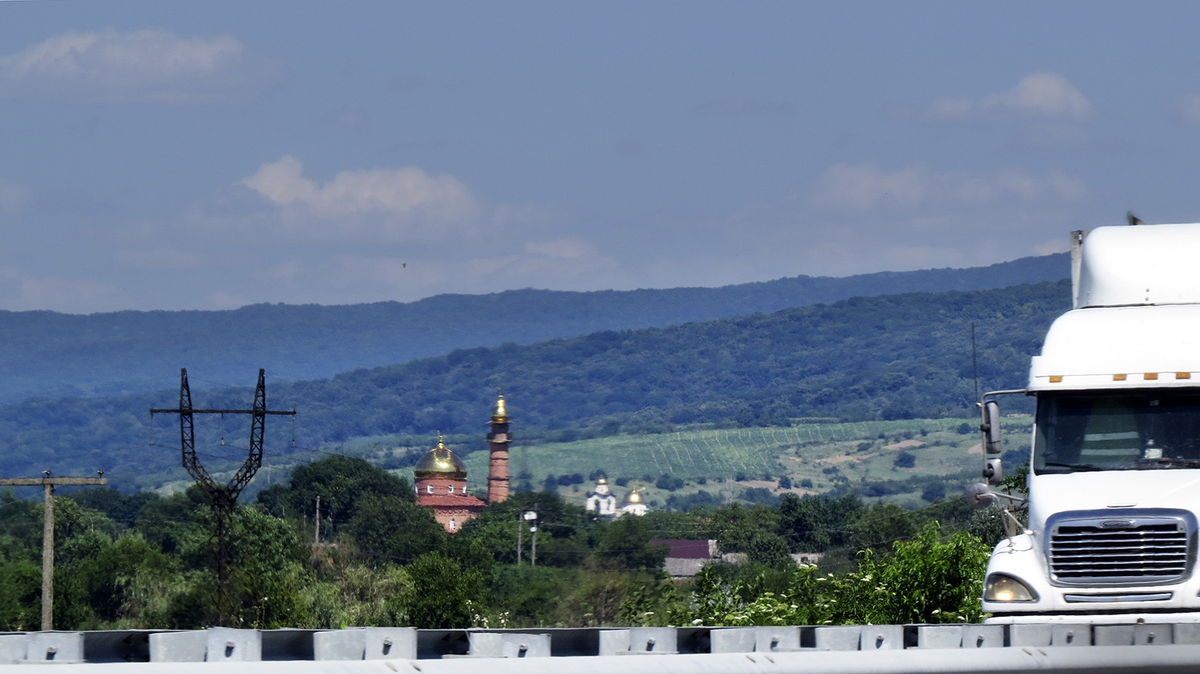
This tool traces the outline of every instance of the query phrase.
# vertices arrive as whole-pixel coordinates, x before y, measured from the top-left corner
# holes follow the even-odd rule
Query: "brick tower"
[[[509,431],[509,421],[505,406],[503,395],[499,395],[490,423],[490,431],[488,435],[490,454],[490,467],[488,480],[487,503],[498,503],[504,501],[508,498],[510,490],[509,470],[508,466],[509,456],[509,445],[511,438]]]

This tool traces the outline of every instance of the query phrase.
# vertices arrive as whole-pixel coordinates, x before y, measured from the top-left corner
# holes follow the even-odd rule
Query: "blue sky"
[[[223,309],[258,302],[342,304],[532,287],[570,290],[719,285],[784,277],[979,265],[1065,249],[1069,230],[1121,223],[1128,208],[1148,222],[1200,221],[1194,184],[1200,159],[1200,51],[1193,46],[1200,5],[1184,3],[746,3],[724,2],[485,3],[83,2],[0,2],[0,233],[0,309],[90,312],[126,309]]]

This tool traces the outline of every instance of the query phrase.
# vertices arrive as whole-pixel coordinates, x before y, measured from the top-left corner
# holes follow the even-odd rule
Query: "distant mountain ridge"
[[[272,420],[265,450],[273,456],[306,456],[373,437],[425,447],[441,431],[467,439],[470,446],[483,449],[483,425],[501,387],[521,444],[627,434],[658,434],[683,426],[788,426],[800,419],[895,420],[918,418],[974,418],[975,371],[984,390],[1020,388],[1051,321],[1070,307],[1070,281],[1064,280],[986,290],[883,295],[659,328],[599,331],[572,338],[454,350],[449,354],[369,369],[361,368],[326,379],[268,384],[268,404],[275,410],[297,409],[295,421]],[[62,474],[103,469],[111,480],[139,484],[161,470],[179,473],[178,420],[167,415],[150,419],[148,408],[169,406],[177,397],[177,378],[157,392],[73,400],[37,399],[0,407],[0,474],[23,475],[49,470]],[[245,417],[211,415],[196,425],[196,453],[206,461],[245,460],[247,424]],[[244,409],[254,397],[250,385],[222,389],[192,377],[192,402],[199,408]],[[1008,401],[1006,411],[1028,411],[1028,400]]]
[[[138,393],[171,387],[181,366],[209,381],[229,385],[252,385],[257,368],[265,367],[272,381],[306,380],[448,353],[456,349],[530,343],[603,331],[660,327],[838,301],[857,296],[987,289],[1067,278],[1069,271],[1067,254],[1054,254],[974,268],[875,273],[841,278],[803,276],[720,287],[577,292],[524,289],[485,295],[441,295],[410,303],[389,302],[342,306],[262,304],[226,311],[126,311],[81,316],[43,311],[0,313],[0,405],[30,398],[90,397]]]

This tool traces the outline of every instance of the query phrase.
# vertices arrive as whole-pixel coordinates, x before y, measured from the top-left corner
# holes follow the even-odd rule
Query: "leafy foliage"
[[[732,504],[605,521],[549,493],[521,493],[489,507],[451,538],[414,504],[405,483],[385,480],[360,462],[330,457],[299,471],[254,506],[236,509],[229,591],[233,625],[256,628],[297,627],[327,629],[347,625],[416,625],[421,627],[627,625],[759,625],[837,622],[935,622],[979,619],[978,595],[989,547],[965,530],[989,531],[990,524],[961,500],[939,501],[915,513],[888,505],[865,506],[855,496],[784,497],[777,506]],[[143,504],[137,513],[124,510],[125,498],[108,490],[80,490],[56,500],[60,515],[55,622],[62,629],[137,628],[193,629],[210,621],[216,587],[206,564],[211,547],[205,502],[194,489],[168,497],[145,495],[127,502]],[[0,495],[0,624],[11,631],[32,628],[39,618],[40,504],[16,500],[10,490]],[[344,501],[352,515],[330,541],[310,544],[304,514],[281,508],[291,497],[328,484],[366,495]],[[712,563],[689,585],[666,578],[662,571],[666,548],[650,541],[663,538],[716,539],[722,551],[745,556],[744,564]],[[531,565],[531,540],[521,513],[538,511],[538,566]],[[821,568],[796,566],[789,554],[798,550],[825,552]],[[100,504],[134,525],[123,524],[81,503]],[[526,536],[520,564],[515,553],[518,530]]]

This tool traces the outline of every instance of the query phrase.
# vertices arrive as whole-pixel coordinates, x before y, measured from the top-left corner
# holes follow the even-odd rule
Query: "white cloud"
[[[253,54],[236,38],[226,35],[207,38],[178,36],[166,30],[149,29],[126,32],[107,29],[99,32],[69,32],[46,39],[21,51],[0,57],[0,98],[36,98],[112,102],[118,101],[184,103],[222,100],[247,93],[278,76],[280,68],[268,60]]]
[[[978,99],[963,97],[950,97],[937,100],[931,105],[930,114],[934,117],[944,119],[959,119],[995,115],[1008,115],[1060,119],[1081,120],[1090,116],[1094,110],[1087,98],[1064,77],[1056,73],[1044,72],[1031,74],[1021,79],[1014,88],[1000,92],[988,94]]]
[[[1038,177],[1018,171],[1002,171],[977,175],[953,172],[937,173],[921,164],[886,173],[872,164],[839,164],[829,169],[818,181],[811,198],[813,205],[829,210],[866,211],[877,209],[904,210],[933,207],[990,205],[1006,201],[1029,203],[1037,201],[1066,202],[1078,201],[1086,195],[1087,189],[1083,182],[1057,171]]]
[[[444,221],[458,220],[469,216],[475,209],[474,200],[466,186],[451,175],[432,176],[415,167],[345,171],[338,173],[332,181],[320,186],[314,181],[304,176],[301,161],[291,156],[285,156],[275,162],[263,164],[255,174],[241,181],[276,205],[303,207],[322,217],[333,218],[369,213],[383,213],[408,218],[423,217]]]
[[[15,213],[21,210],[31,197],[31,191],[25,187],[0,178],[0,213]]]

